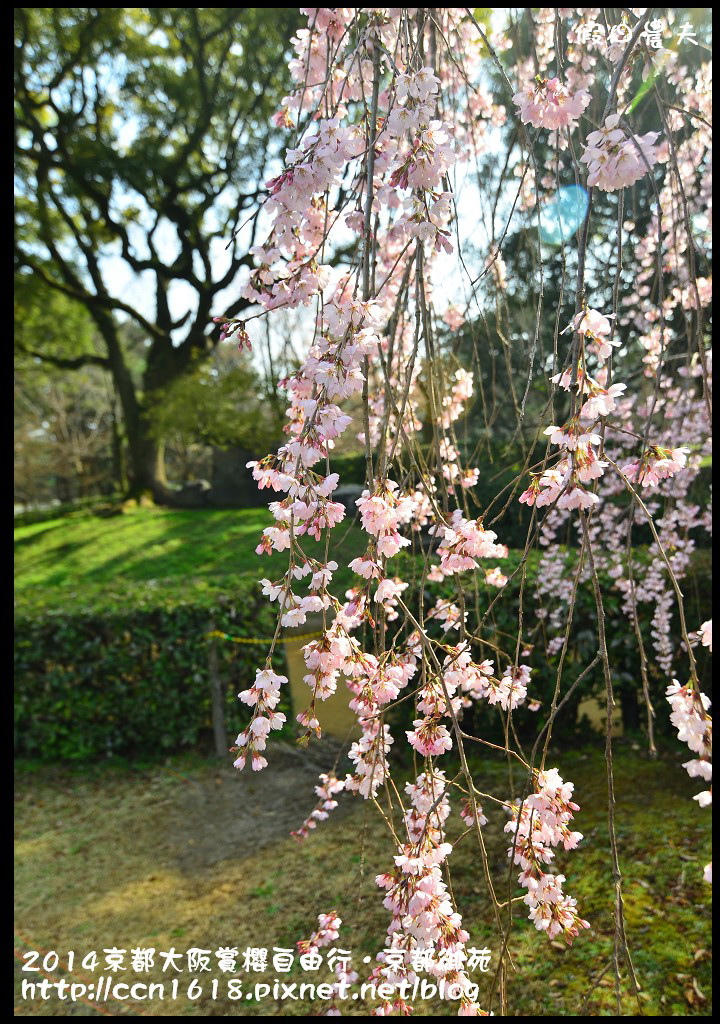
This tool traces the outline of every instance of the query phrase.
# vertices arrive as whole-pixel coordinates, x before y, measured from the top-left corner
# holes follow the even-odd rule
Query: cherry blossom
[[[513,100],[518,107],[522,122],[555,130],[562,127],[573,128],[577,126],[577,121],[592,98],[587,90],[579,90],[573,93],[556,78],[544,79],[537,76],[536,81],[527,85],[524,89],[513,96]]]
[[[434,976],[459,985],[458,1015],[490,1015],[480,1008],[464,965],[469,936],[449,882],[453,848],[446,823],[458,826],[482,851],[483,832],[494,828],[493,804],[509,810],[506,826],[528,916],[538,932],[569,943],[589,926],[567,893],[555,856],[576,849],[583,836],[572,830],[574,787],[553,770],[527,765],[516,723],[534,722],[543,704],[535,695],[553,657],[563,664],[576,587],[593,590],[593,572],[603,573],[630,626],[648,628],[652,681],[681,675],[696,643],[711,648],[711,620],[680,643],[673,628],[679,586],[700,531],[709,531],[710,511],[689,490],[709,453],[710,348],[702,334],[710,295],[710,120],[709,66],[690,72],[675,54],[668,55],[657,130],[639,136],[617,112],[607,115],[583,145],[571,135],[600,111],[624,111],[633,118],[632,64],[614,81],[605,62],[606,43],[584,43],[581,33],[600,9],[534,9],[526,22],[529,50],[498,31],[483,39],[465,9],[301,9],[308,21],[293,38],[292,88],[274,117],[288,140],[269,173],[241,293],[272,323],[280,308],[302,311],[291,344],[296,352],[280,386],[288,399],[283,441],[275,452],[248,464],[260,489],[268,493],[269,525],[263,530],[256,552],[286,566],[262,575],[262,595],[277,613],[276,637],[254,683],[248,679],[240,696],[251,721],[237,737],[237,768],[266,766],[267,737],[286,722],[278,711],[284,678],[270,669],[283,631],[319,618],[302,649],[307,706],[294,711],[302,743],[322,734],[323,701],[343,700],[354,713],[349,772],[344,778],[323,772],[315,791],[316,805],[293,835],[306,840],[345,792],[379,806],[389,828],[385,871],[376,878],[390,920],[369,980],[415,981],[421,966]],[[538,307],[538,324],[556,322],[551,349],[539,329],[528,363],[528,406],[511,379],[512,393],[487,399],[488,335],[530,336],[508,313],[518,288],[510,256],[546,197],[571,180],[619,196],[589,204],[585,231],[565,240],[562,295],[557,313]],[[516,574],[496,563],[507,557],[507,507],[528,516],[539,564],[525,593],[522,621],[511,636],[494,627],[494,607],[507,602]],[[505,727],[505,746],[485,753],[519,759],[527,771],[528,793],[483,793],[462,756],[489,715]],[[479,425],[492,438],[494,400],[521,408],[528,461],[505,493],[485,494],[501,466],[476,442]],[[672,722],[694,755],[684,767],[709,784],[711,724],[696,678],[668,689]],[[337,499],[339,452],[364,451],[364,488],[354,503]],[[518,122],[544,131],[525,131],[489,202],[483,169],[497,163],[501,139]],[[467,203],[493,211],[470,247],[478,250],[474,271],[463,248]],[[321,916],[319,929],[304,945],[312,949],[337,937],[337,915]],[[599,202],[617,204],[616,233],[599,237]],[[511,118],[488,78],[518,83]],[[243,321],[220,317],[223,336],[250,345]],[[412,782],[396,786],[392,754],[417,765]],[[635,527],[653,525],[645,559],[630,544]],[[410,1014],[403,998],[384,1000],[372,1015]],[[351,560],[339,538],[348,528],[362,539]],[[547,281],[541,245],[527,272]],[[452,778],[440,758],[457,753],[462,769]],[[502,236],[494,213],[507,210],[510,220]],[[542,422],[530,422],[544,388]],[[700,807],[710,804],[710,790],[696,794]],[[340,566],[353,580],[339,588]]]
[[[523,868],[518,881],[529,891],[523,901],[531,908],[529,916],[538,930],[545,932],[550,940],[561,935],[569,945],[582,928],[590,928],[589,923],[579,917],[576,900],[565,895],[562,888],[565,876],[545,872],[544,866],[552,861],[555,855],[552,848],[562,845],[565,850],[574,849],[583,837],[581,833],[571,831],[569,824],[578,806],[572,802],[573,784],[564,782],[555,768],[538,773],[534,781],[534,791],[520,804],[510,804],[511,819],[504,829],[513,836],[513,844],[508,852],[514,863]]]
[[[620,114],[610,114],[606,118],[602,128],[588,135],[586,148],[579,159],[588,165],[588,185],[595,185],[605,191],[613,191],[631,185],[645,175],[653,167],[657,160],[654,144],[657,140],[659,132],[649,132],[642,136],[630,135],[620,124]]]
[[[666,690],[667,699],[672,708],[670,719],[678,732],[678,739],[687,744],[692,752],[697,756],[683,765],[691,778],[700,778],[709,783],[712,779],[712,720],[708,712],[710,701],[705,694],[700,692],[690,684],[683,687],[675,678]],[[712,802],[712,793],[710,788],[693,796],[701,808],[709,806]],[[704,880],[712,883],[712,867],[710,863],[704,870]]]

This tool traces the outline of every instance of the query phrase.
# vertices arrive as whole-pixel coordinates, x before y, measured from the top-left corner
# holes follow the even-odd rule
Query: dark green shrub
[[[210,726],[209,626],[235,636],[267,638],[274,633],[275,617],[256,585],[243,582],[224,596],[187,586],[184,598],[158,587],[137,587],[100,611],[85,607],[58,610],[19,609],[16,619],[15,668],[16,681],[15,747],[18,754],[53,760],[85,760],[109,755],[168,752],[191,748],[208,737]],[[237,693],[248,685],[265,659],[267,644],[238,644],[217,639],[219,675],[226,686],[225,715],[230,743],[248,718],[250,710],[237,699]]]

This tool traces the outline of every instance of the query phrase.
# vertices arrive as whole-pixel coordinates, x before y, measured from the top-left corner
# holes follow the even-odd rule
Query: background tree
[[[268,393],[272,386],[264,381],[246,354],[239,354],[233,345],[217,347],[211,360],[200,360],[195,370],[175,379],[159,396],[149,413],[150,435],[160,443],[165,443],[168,464],[174,469],[178,480],[186,484],[195,477],[212,475],[215,449],[239,448],[249,453],[266,452],[282,437],[282,414]],[[248,473],[248,485],[254,497],[255,485]]]
[[[125,484],[117,418],[118,412],[109,378],[102,371],[90,366],[67,377],[55,369],[44,371],[34,367],[18,367],[15,379],[15,499],[27,506],[37,506],[53,501],[64,503],[101,494],[109,495],[122,492]]]
[[[173,499],[165,478],[161,445],[147,415],[155,394],[197,367],[218,343],[211,315],[239,313],[248,303],[240,298],[226,310],[220,297],[248,261],[269,161],[273,155],[273,130],[266,125],[284,89],[285,50],[299,15],[293,9],[36,9],[16,10],[15,33],[17,195],[16,206],[16,268],[22,287],[43,287],[86,309],[95,330],[67,336],[60,321],[50,338],[45,330],[32,338],[23,330],[19,343],[23,351],[66,371],[99,365],[110,372],[124,420],[132,493],[151,492],[157,501]],[[147,287],[148,307],[140,309],[118,291],[117,266],[129,277],[140,274]],[[144,351],[140,373],[133,372],[128,326],[141,335]],[[188,308],[183,315],[176,314],[180,295]]]
[[[65,502],[92,494],[122,492],[126,487],[122,418],[112,378],[94,355],[97,345],[97,330],[86,308],[28,275],[17,274],[14,299],[16,354],[14,377],[15,421],[15,501],[34,506],[51,501]],[[40,343],[55,354],[52,363],[26,353]],[[131,343],[127,348],[128,359],[138,355]]]

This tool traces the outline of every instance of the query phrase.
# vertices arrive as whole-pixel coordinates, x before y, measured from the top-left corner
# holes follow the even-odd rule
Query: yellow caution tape
[[[218,638],[230,641],[235,643],[256,644],[263,644],[268,645],[273,643],[273,638],[251,638],[237,637],[218,631],[213,631],[205,634],[205,636]],[[324,635],[322,631],[317,631],[309,633],[282,638],[276,638],[275,643],[288,643],[297,640],[319,637]]]

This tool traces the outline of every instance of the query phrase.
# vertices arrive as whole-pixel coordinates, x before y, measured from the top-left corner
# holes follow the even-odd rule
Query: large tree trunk
[[[128,475],[129,481],[128,496],[137,499],[148,494],[157,504],[171,504],[172,492],[168,487],[164,467],[164,444],[148,437],[146,431],[133,432],[132,440],[128,430],[128,442],[129,458]]]
[[[110,397],[111,405],[112,455],[114,489],[122,493],[126,492],[128,484],[126,469],[126,458],[121,436],[120,426],[118,420],[118,406],[116,385],[113,379]]]
[[[134,385],[113,318],[102,310],[94,309],[93,314],[103,336],[107,348],[109,367],[122,411],[128,448],[128,461],[127,472],[129,484],[128,497],[138,500],[144,495],[148,495],[159,504],[171,503],[172,491],[168,488],[164,465],[164,443],[156,440],[150,436],[148,423]],[[152,357],[156,344],[152,343],[150,350],[149,364],[153,362]],[[143,380],[147,391],[147,381]]]

